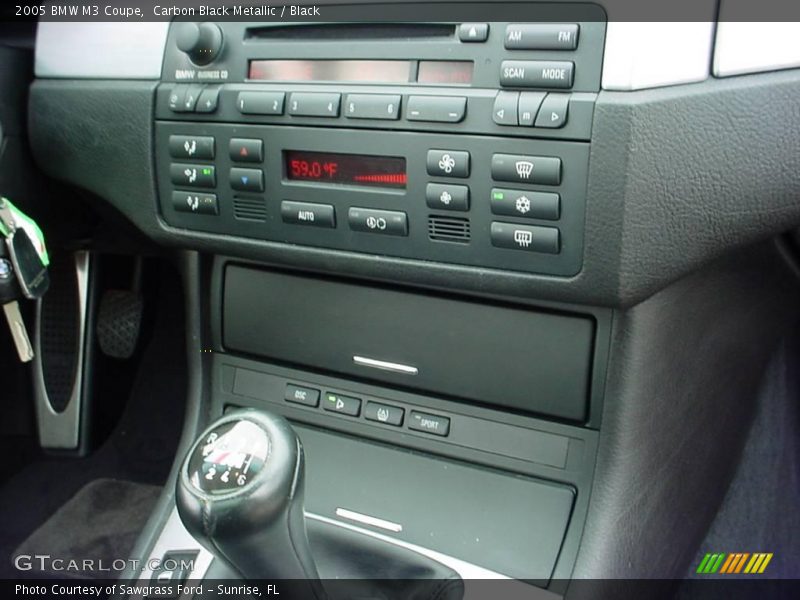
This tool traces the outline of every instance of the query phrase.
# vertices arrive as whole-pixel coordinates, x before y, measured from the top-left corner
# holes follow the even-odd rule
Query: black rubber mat
[[[32,567],[25,576],[42,577],[50,576],[63,577],[108,578],[110,569],[128,558],[135,543],[155,505],[161,490],[160,486],[108,479],[98,479],[86,485],[41,526],[37,529],[13,552],[12,556],[50,557],[21,563],[23,567]]]
[[[161,291],[158,295],[159,309],[153,332],[142,355],[124,412],[110,437],[91,455],[81,459],[53,456],[44,456],[14,473],[0,487],[0,579],[20,577],[20,573],[13,565],[12,554],[19,545],[56,513],[85,486],[98,479],[114,479],[153,485],[163,485],[171,467],[183,424],[186,389],[186,378],[183,310],[178,278],[165,276]],[[15,457],[18,453],[8,448],[4,456]],[[101,395],[94,401],[104,402]],[[67,530],[63,536],[73,535]]]

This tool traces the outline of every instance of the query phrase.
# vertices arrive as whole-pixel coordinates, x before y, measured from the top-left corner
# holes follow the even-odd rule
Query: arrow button
[[[519,92],[498,92],[494,102],[493,113],[493,119],[496,124],[506,126],[514,126],[518,125],[517,112],[518,112]]]
[[[248,192],[255,192],[259,193],[264,191],[264,172],[260,169],[232,168],[230,171],[230,175],[229,179],[230,185],[234,190]]]
[[[535,122],[535,127],[550,128],[560,128],[566,125],[570,94],[556,93],[548,93],[541,105],[538,115]]]

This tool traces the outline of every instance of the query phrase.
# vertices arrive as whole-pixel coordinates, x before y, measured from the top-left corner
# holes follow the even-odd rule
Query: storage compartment
[[[302,426],[294,425],[306,452],[306,512],[348,523],[462,560],[514,578],[529,580],[539,585],[546,585],[552,574],[569,521],[574,495],[571,488],[525,477],[521,477],[370,443]]]
[[[223,345],[229,350],[444,395],[575,421],[586,420],[595,321],[589,318],[472,302],[419,293],[413,293],[230,265],[226,267],[223,300]]]

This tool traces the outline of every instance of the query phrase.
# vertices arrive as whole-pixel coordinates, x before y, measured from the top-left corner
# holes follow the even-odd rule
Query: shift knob
[[[322,599],[325,595],[310,551],[306,531],[304,511],[304,453],[299,439],[286,418],[259,410],[242,410],[226,414],[206,429],[185,458],[177,483],[176,501],[179,514],[188,531],[208,550],[247,579],[289,579],[302,588],[303,597]]]

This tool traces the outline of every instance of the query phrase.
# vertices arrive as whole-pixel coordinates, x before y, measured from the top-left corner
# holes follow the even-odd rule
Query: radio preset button
[[[545,128],[559,128],[566,125],[570,94],[563,94],[549,93],[542,103],[538,116],[536,119],[535,126]]]
[[[492,213],[498,215],[548,220],[558,220],[560,216],[560,196],[556,193],[535,191],[492,188],[490,204]]]
[[[174,191],[172,195],[172,203],[175,211],[207,215],[219,215],[218,209],[217,196],[209,193],[198,193],[190,191]]]
[[[341,94],[335,93],[295,92],[290,95],[289,99],[288,114],[295,116],[324,117],[339,117]]]
[[[408,223],[406,213],[398,211],[390,211],[364,208],[350,207],[348,215],[348,219],[350,228],[355,231],[397,236],[408,236]]]
[[[335,211],[333,205],[290,201],[281,201],[281,215],[283,222],[291,224],[307,225],[312,226],[330,228],[335,228]]]
[[[220,89],[217,85],[212,87],[208,87],[202,91],[198,99],[196,110],[197,113],[211,113],[215,112],[217,108]]]
[[[467,98],[463,97],[439,96],[409,96],[406,112],[406,119],[410,121],[445,122],[455,123],[463,120],[466,113]]]
[[[229,177],[230,185],[234,190],[248,192],[264,192],[264,175],[263,171],[259,169],[239,168],[231,168]]]
[[[484,42],[488,39],[489,27],[489,23],[463,23],[459,26],[458,35],[460,42]]]
[[[429,150],[427,156],[426,166],[428,174],[432,176],[465,178],[470,176],[470,154],[465,151],[437,150]]]
[[[558,228],[522,225],[514,223],[492,222],[491,227],[491,241],[493,246],[500,248],[518,250],[541,253],[556,254],[560,253],[560,233]]]
[[[500,91],[495,98],[493,109],[493,119],[496,124],[507,126],[514,126],[518,125],[518,106],[520,94],[517,92],[506,92]]]
[[[448,184],[428,183],[426,189],[426,200],[428,207],[434,209],[458,211],[469,211],[469,187],[464,185]]]
[[[285,92],[239,92],[237,99],[237,108],[243,114],[268,115],[282,115],[284,111]]]
[[[348,118],[364,119],[398,120],[400,115],[401,95],[368,94],[348,94],[345,99],[343,115]]]
[[[491,169],[492,178],[496,180],[520,183],[552,185],[559,185],[561,181],[561,158],[502,154],[494,154],[492,158]]]
[[[569,61],[542,61],[507,60],[501,62],[500,85],[507,87],[558,88],[568,89],[572,87],[573,79],[574,63]]]
[[[229,154],[232,161],[237,162],[261,162],[263,159],[263,141],[259,139],[243,138],[231,138],[229,145]]]
[[[215,167],[211,165],[187,164],[182,163],[174,163],[170,165],[170,177],[173,184],[180,187],[212,188],[216,186]]]
[[[520,126],[532,126],[542,103],[546,95],[544,92],[522,92],[520,95],[518,113]]]
[[[540,24],[511,24],[507,26],[505,36],[505,48],[512,50],[573,50],[577,48],[579,28],[578,24],[560,24],[542,23]]]
[[[215,154],[215,141],[213,137],[209,136],[200,136],[170,135],[169,140],[169,153],[172,158],[205,159],[213,159]]]

